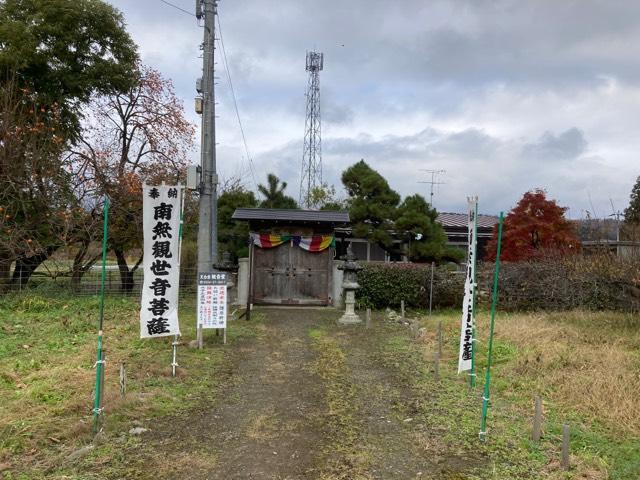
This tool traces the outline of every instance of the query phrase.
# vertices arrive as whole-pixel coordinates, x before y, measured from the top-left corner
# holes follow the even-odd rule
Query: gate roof
[[[266,222],[296,224],[321,224],[337,226],[347,225],[350,221],[348,212],[342,211],[309,210],[293,209],[277,209],[255,208],[237,208],[233,214],[232,219],[253,222]]]

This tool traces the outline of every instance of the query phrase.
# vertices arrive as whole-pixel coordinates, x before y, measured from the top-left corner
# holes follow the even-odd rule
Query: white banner
[[[179,237],[182,190],[180,186],[149,186],[145,185],[143,189],[143,218],[144,252],[143,270],[144,276],[141,299],[140,324],[140,338],[149,338],[176,335],[180,335],[178,319],[179,263]]]
[[[460,345],[458,369],[458,373],[465,371],[471,370],[472,366],[473,332],[473,328],[475,323],[474,306],[474,293],[476,286],[474,283],[475,275],[477,241],[475,232],[477,231],[475,227],[477,220],[476,216],[477,208],[477,197],[468,198],[469,217],[468,224],[468,258],[464,291],[460,340]]]
[[[214,272],[210,273],[200,273],[198,280],[198,288],[197,303],[198,307],[197,318],[197,326],[201,326],[204,328],[226,328],[227,310],[227,274],[224,272]]]

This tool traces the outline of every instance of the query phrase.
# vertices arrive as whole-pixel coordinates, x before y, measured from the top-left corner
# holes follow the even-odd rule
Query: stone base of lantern
[[[347,290],[345,297],[345,306],[346,306],[344,315],[338,320],[338,323],[347,325],[352,324],[358,324],[362,322],[360,318],[355,312],[355,290]]]

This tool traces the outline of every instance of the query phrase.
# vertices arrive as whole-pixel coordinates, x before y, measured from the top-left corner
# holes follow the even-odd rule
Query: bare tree
[[[153,69],[140,66],[137,85],[127,93],[97,98],[92,104],[87,119],[88,126],[79,145],[71,153],[74,175],[81,179],[86,193],[95,199],[107,196],[111,199],[110,228],[108,243],[117,260],[123,291],[131,291],[134,285],[133,276],[143,260],[139,252],[132,266],[126,257],[141,247],[142,197],[141,192],[143,183],[176,182],[181,176],[186,166],[188,153],[193,145],[195,127],[185,119],[182,102],[175,95],[172,84]],[[78,268],[86,269],[94,258],[79,250]]]

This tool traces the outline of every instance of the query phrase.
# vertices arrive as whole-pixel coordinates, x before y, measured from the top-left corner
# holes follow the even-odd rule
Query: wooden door
[[[289,262],[290,247],[288,243],[277,247],[265,249],[254,247],[253,270],[253,300],[255,303],[280,304],[284,298],[290,298],[290,275]]]
[[[260,304],[286,304],[329,305],[329,272],[332,248],[321,252],[311,253],[289,243],[273,248],[266,249],[254,248],[253,267],[253,302]]]
[[[310,252],[294,246],[291,252],[291,300],[295,303],[315,305],[328,305],[329,301],[328,295],[329,287],[329,269],[332,256],[332,249],[330,248],[320,252]]]

